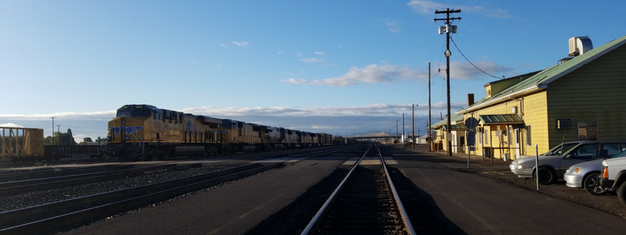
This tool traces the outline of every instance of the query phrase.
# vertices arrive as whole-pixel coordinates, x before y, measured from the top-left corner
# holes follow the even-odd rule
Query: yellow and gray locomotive
[[[152,105],[140,104],[131,104],[119,108],[115,118],[108,122],[107,154],[120,160],[148,160],[156,158],[160,159],[179,156],[204,156],[217,154],[271,150],[283,148],[292,148],[312,146],[323,146],[332,144],[332,135],[324,134],[309,133],[248,123],[227,119],[221,119],[158,108]]]

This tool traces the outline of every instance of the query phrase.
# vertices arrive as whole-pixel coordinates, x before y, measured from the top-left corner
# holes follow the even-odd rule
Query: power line
[[[501,78],[490,74],[479,68],[468,59],[461,51],[456,44],[453,38],[451,37],[450,37],[455,47],[464,58],[473,66],[478,70],[487,75],[492,77],[500,79]]]

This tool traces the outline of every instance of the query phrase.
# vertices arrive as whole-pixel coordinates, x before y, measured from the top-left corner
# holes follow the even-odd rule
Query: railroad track
[[[62,201],[0,213],[0,221],[3,221],[0,234],[37,234],[60,230],[104,218],[108,216],[124,212],[130,209],[145,206],[187,193],[207,188],[221,183],[238,179],[259,173],[263,171],[284,166],[281,162],[267,165],[257,164],[251,164],[199,175],[161,182],[120,190]]]
[[[12,170],[6,170],[0,171],[0,182],[16,181],[23,180],[33,179],[38,178],[44,178],[58,176],[96,172],[109,170],[122,169],[128,169],[134,167],[134,165],[102,165],[98,166],[74,167],[69,168],[59,167],[33,168],[24,168]]]
[[[99,169],[95,171],[89,171],[85,172],[77,171],[72,171],[68,174],[64,174],[58,175],[52,174],[52,176],[46,174],[45,177],[25,180],[5,182],[0,183],[0,196],[6,196],[36,191],[45,190],[80,184],[97,182],[117,179],[132,176],[147,174],[184,169],[192,167],[200,167],[203,165],[198,163],[196,164],[168,164],[144,167],[131,168],[125,167],[115,167],[107,169]]]
[[[0,213],[0,234],[40,234],[61,231],[137,208],[160,202],[177,196],[211,187],[222,183],[239,179],[268,170],[285,166],[281,160],[276,162],[254,163],[199,175],[182,178],[129,188],[86,196],[3,212]],[[296,155],[286,159],[295,158],[300,159],[317,155],[330,154],[341,149],[318,151],[312,153]]]
[[[383,157],[377,145],[372,145],[362,157],[357,161],[355,165],[303,231],[302,235],[309,234],[415,234],[414,230],[387,171]],[[372,161],[377,161],[381,164],[372,164]],[[369,164],[365,165],[366,160]]]

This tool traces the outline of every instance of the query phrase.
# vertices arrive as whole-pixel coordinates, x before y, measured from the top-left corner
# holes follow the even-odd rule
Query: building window
[[[481,127],[479,127],[478,130],[477,135],[478,133],[478,139],[479,145],[482,145],[483,132],[483,128]]]
[[[597,122],[579,122],[578,125],[578,133],[579,139],[580,141],[589,140],[598,140],[597,125],[598,127]]]
[[[528,146],[532,146],[531,131],[531,126],[529,125],[525,127],[526,133],[526,145]]]
[[[490,131],[491,130],[487,129],[489,127],[485,127],[485,132],[484,130],[485,138],[485,142],[484,140],[485,145],[489,145]]]
[[[508,145],[511,146],[512,142],[512,129],[511,127],[507,127],[507,133],[510,133],[506,135],[508,136],[507,137]]]

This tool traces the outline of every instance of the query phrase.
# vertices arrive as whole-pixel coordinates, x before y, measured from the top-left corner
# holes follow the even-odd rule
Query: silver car
[[[624,148],[626,148],[626,141],[574,141],[561,144],[546,153],[539,156],[538,164],[539,166],[539,182],[542,184],[550,184],[563,177],[566,169],[573,165],[584,162],[609,157],[618,153]],[[535,166],[535,157],[524,157],[513,161],[509,166],[512,172],[522,178],[534,178]]]
[[[598,181],[602,168],[602,161],[606,159],[602,158],[604,159],[599,159],[576,164],[568,168],[565,173],[563,177],[568,187],[580,188],[584,188],[588,192],[593,195],[602,195],[607,192],[607,188],[601,186]],[[609,157],[614,158],[622,157],[626,156],[626,150]]]

